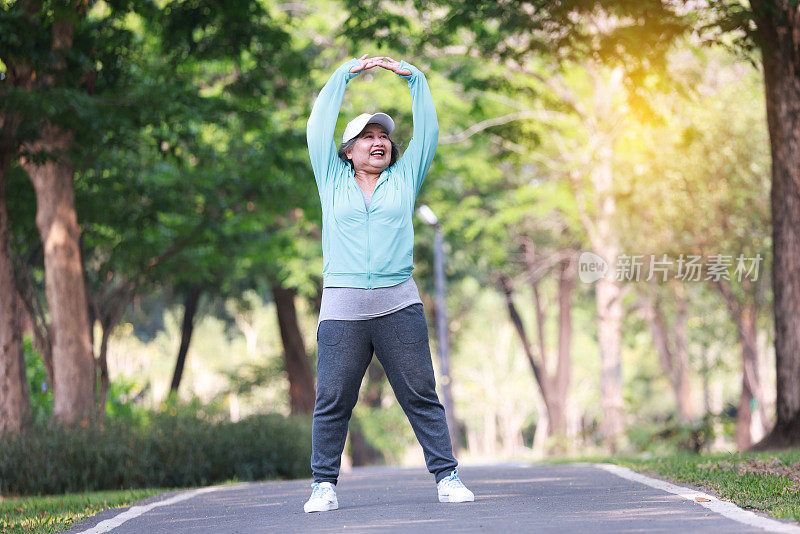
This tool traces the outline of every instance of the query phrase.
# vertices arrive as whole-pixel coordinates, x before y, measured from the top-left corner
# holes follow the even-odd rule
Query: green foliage
[[[691,30],[699,14],[660,0],[605,2],[574,0],[555,2],[536,0],[528,3],[437,0],[417,0],[413,2],[363,2],[347,0],[350,15],[344,30],[351,39],[387,41],[404,50],[424,51],[429,54],[441,51],[449,47],[463,49],[462,54],[475,53],[500,65],[521,65],[543,58],[555,61],[554,71],[560,70],[559,64],[587,60],[622,66],[626,74],[625,81],[631,102],[647,106],[647,86],[665,81],[651,76],[655,72],[663,70],[670,45]]]
[[[404,454],[410,446],[415,446],[415,438],[407,418],[399,404],[395,402],[388,407],[371,407],[358,403],[354,409],[350,425],[351,431],[355,429],[360,430],[368,444],[381,452],[387,464],[397,464],[401,462]]]
[[[709,414],[700,419],[684,422],[671,415],[666,421],[650,421],[632,425],[627,428],[627,433],[631,449],[637,452],[645,452],[655,454],[667,454],[677,452],[688,452],[699,453],[708,450],[717,433],[731,432],[735,421],[725,415],[717,416]]]
[[[255,415],[234,423],[229,421],[212,421],[193,410],[178,411],[175,407],[164,412],[154,413],[143,423],[133,424],[123,419],[107,421],[103,427],[92,426],[72,428],[57,425],[47,426],[39,424],[14,437],[4,438],[0,451],[0,492],[16,494],[52,494],[64,492],[149,487],[202,486],[235,478],[246,480],[304,477],[310,475],[310,420],[305,417],[285,417],[277,415]]]
[[[200,285],[205,292],[236,296],[266,274],[311,294],[316,287],[314,261],[320,254],[319,240],[308,237],[314,229],[302,212],[319,210],[299,119],[311,97],[303,77],[307,58],[288,32],[294,30],[289,14],[268,2],[248,1],[231,5],[215,0],[191,2],[88,2],[86,10],[56,7],[49,1],[28,10],[23,2],[8,2],[0,13],[0,50],[11,75],[0,87],[0,110],[21,118],[14,149],[37,137],[44,121],[55,122],[75,135],[68,154],[75,168],[75,202],[82,233],[81,247],[88,288],[98,315],[117,318],[120,302],[157,287],[174,288],[179,299],[189,285]],[[9,200],[14,249],[31,273],[40,296],[44,295],[39,238],[34,222],[35,199],[15,156],[11,156]],[[51,51],[54,25],[63,17],[75,23],[74,38],[64,54]],[[12,75],[30,68],[48,80],[28,87]]]
[[[23,340],[23,347],[30,394],[31,413],[33,421],[39,424],[43,424],[48,421],[52,413],[54,403],[51,386],[48,381],[46,369],[41,355],[32,345],[32,340],[27,337]]]
[[[30,394],[31,414],[35,426],[45,425],[52,414],[54,402],[52,391],[52,386],[49,382],[44,362],[40,353],[33,346],[31,337],[25,337],[23,343],[25,362]],[[138,385],[136,381],[125,377],[121,377],[109,382],[109,390],[106,402],[106,417],[127,424],[143,424],[148,415],[146,410],[137,406],[131,399],[137,391]]]
[[[125,377],[119,377],[110,381],[108,395],[106,400],[105,413],[108,419],[135,425],[143,425],[148,417],[147,410],[137,405],[132,398],[137,394],[138,385],[136,381]]]

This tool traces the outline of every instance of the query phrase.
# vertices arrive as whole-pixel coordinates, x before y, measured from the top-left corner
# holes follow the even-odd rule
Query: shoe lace
[[[322,498],[325,493],[330,490],[328,486],[324,486],[320,483],[312,483],[312,493],[311,498]]]
[[[464,486],[458,475],[457,469],[454,470],[448,477],[444,478],[441,482],[451,487],[464,487]]]

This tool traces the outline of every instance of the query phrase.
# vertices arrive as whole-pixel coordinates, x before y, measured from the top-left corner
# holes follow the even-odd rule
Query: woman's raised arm
[[[408,147],[398,163],[409,172],[413,180],[415,196],[419,191],[433,160],[438,143],[439,128],[437,115],[432,95],[425,76],[420,70],[405,61],[398,62],[386,56],[379,65],[393,72],[407,80],[412,100],[413,135]]]
[[[366,54],[360,58],[350,60],[339,66],[317,96],[307,123],[307,143],[312,166],[320,193],[327,180],[331,166],[338,159],[336,146],[333,138],[337,120],[342,103],[347,83],[363,71],[376,66],[381,58],[367,58]]]

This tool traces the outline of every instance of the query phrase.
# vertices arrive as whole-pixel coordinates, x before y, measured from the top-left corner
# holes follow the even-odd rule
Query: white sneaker
[[[449,502],[453,503],[466,502],[470,502],[474,501],[474,493],[467,489],[459,478],[457,468],[452,473],[452,474],[440,481],[437,486],[438,492],[438,497],[440,502]]]
[[[338,509],[338,503],[334,485],[329,482],[315,483],[311,483],[312,491],[311,496],[304,506],[305,513],[328,511]]]

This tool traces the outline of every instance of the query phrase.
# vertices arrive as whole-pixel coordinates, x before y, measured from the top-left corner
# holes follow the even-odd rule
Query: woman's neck
[[[355,171],[355,178],[362,190],[369,194],[373,193],[381,173],[371,173],[363,171]]]

